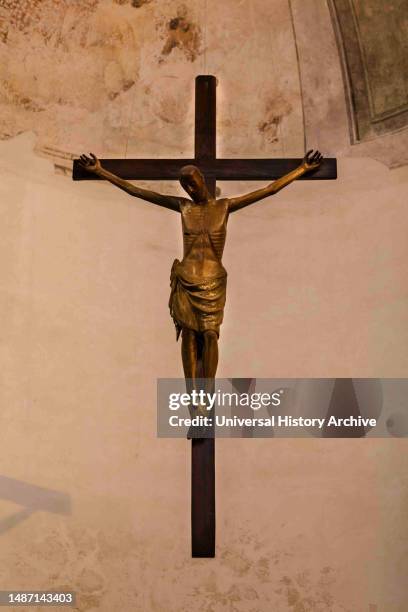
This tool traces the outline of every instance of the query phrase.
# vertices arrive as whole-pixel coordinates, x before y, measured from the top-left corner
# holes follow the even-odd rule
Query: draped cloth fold
[[[219,329],[222,322],[226,296],[227,271],[222,267],[216,276],[209,278],[187,276],[182,269],[180,261],[176,259],[173,264],[171,271],[170,282],[171,290],[169,302],[170,313],[176,327],[177,341],[183,327],[199,332],[214,330],[219,337]]]

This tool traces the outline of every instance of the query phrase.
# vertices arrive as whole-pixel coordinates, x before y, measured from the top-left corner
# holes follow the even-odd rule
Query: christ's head
[[[182,186],[195,203],[197,203],[206,201],[209,196],[204,177],[199,168],[193,165],[187,165],[182,167],[180,173],[180,182]]]

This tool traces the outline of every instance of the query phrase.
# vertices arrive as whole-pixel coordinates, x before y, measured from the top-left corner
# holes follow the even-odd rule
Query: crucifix
[[[195,157],[190,159],[98,159],[92,154],[73,161],[73,180],[105,179],[134,196],[181,213],[184,247],[184,256],[181,262],[176,259],[171,272],[170,312],[176,327],[177,337],[182,336],[182,358],[185,378],[190,381],[196,378],[215,380],[218,358],[218,339],[225,301],[227,275],[221,261],[226,235],[226,227],[229,214],[276,193],[296,179],[310,179],[317,180],[337,178],[336,158],[323,159],[320,153],[309,151],[303,159],[217,159],[216,154],[216,77],[209,75],[196,76],[195,93]],[[215,444],[214,437],[192,438],[191,505],[192,557],[215,557]],[[237,197],[216,199],[216,179],[221,180],[276,180],[265,187]],[[178,179],[189,197],[168,196],[135,186],[125,179],[153,180]]]

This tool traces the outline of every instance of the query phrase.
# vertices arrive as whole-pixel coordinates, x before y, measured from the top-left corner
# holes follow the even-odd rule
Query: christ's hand
[[[315,153],[313,150],[309,150],[304,157],[302,162],[301,167],[305,173],[317,169],[321,165],[323,158],[320,152],[316,150]]]
[[[319,151],[309,150],[303,159],[301,164],[296,168],[267,186],[242,196],[228,199],[229,203],[229,211],[232,212],[245,207],[266,197],[273,195],[292,182],[304,175],[304,174],[317,169],[322,163],[323,157]]]
[[[180,204],[187,199],[174,196],[161,194],[136,186],[107,170],[103,167],[97,157],[92,152],[89,156],[82,154],[79,159],[80,166],[89,172],[97,175],[102,179],[107,180],[127,193],[134,196],[175,211],[180,213]]]
[[[90,157],[84,154],[80,156],[79,162],[81,166],[90,172],[95,173],[101,170],[101,165],[99,161],[96,156],[92,153],[90,153]]]

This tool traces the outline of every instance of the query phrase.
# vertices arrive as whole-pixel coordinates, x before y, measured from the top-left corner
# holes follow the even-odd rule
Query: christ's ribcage
[[[221,260],[224,248],[226,236],[225,228],[211,232],[204,230],[200,232],[189,232],[187,229],[184,233],[184,252],[186,257],[189,254],[193,246],[204,249],[210,247],[217,259]]]
[[[208,234],[215,253],[219,260],[221,260],[225,244],[226,237],[226,233],[224,228],[220,229],[222,230],[214,231]]]

